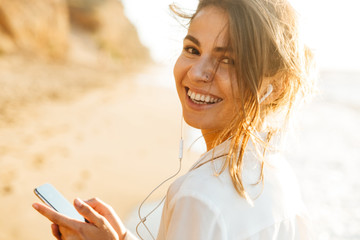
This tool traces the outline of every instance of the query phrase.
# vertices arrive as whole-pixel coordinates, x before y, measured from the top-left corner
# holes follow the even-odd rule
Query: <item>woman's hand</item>
[[[54,223],[52,226],[52,233],[58,240],[63,239],[78,239],[95,240],[100,239],[107,240],[121,240],[125,238],[126,230],[121,221],[110,206],[98,199],[94,198],[84,202],[79,199],[75,199],[74,205],[77,210],[88,222],[88,223],[69,218],[57,212],[43,204],[36,203],[32,205],[37,211]]]
[[[86,201],[85,202],[108,221],[117,233],[119,236],[120,240],[125,238],[126,233],[127,231],[124,225],[116,213],[111,206],[105,203],[99,199],[97,198],[93,198]]]

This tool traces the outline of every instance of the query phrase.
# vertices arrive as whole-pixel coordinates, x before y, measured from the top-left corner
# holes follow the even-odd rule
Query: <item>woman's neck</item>
[[[218,138],[220,133],[220,131],[209,130],[207,129],[202,129],[201,131],[206,144],[207,150],[208,151],[215,147],[214,146],[214,145]]]

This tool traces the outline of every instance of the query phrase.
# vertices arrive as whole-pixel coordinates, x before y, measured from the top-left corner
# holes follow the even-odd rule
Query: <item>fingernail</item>
[[[83,205],[82,201],[78,198],[76,198],[74,202],[76,207],[81,207]]]
[[[39,208],[38,204],[34,203],[33,205],[32,203],[32,207],[37,210],[39,209]]]

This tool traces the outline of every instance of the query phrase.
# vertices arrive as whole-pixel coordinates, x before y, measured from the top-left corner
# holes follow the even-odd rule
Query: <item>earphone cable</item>
[[[183,118],[181,121],[181,134],[179,146],[179,167],[176,173],[175,173],[166,179],[162,182],[148,194],[146,198],[143,200],[138,209],[138,216],[140,220],[136,227],[136,232],[140,239],[143,240],[138,230],[138,227],[142,224],[143,224],[147,231],[151,236],[153,240],[155,240],[155,239],[151,232],[145,223],[145,222],[150,215],[163,203],[166,197],[166,195],[163,197],[161,201],[157,204],[155,208],[154,208],[144,217],[141,216],[141,209],[143,205],[154,192],[164,184],[173,178],[178,175],[181,170],[182,166],[183,150],[183,145],[184,143],[182,131],[183,127]]]
[[[140,205],[138,210],[138,214],[140,221],[137,225],[136,228],[137,235],[139,236],[141,240],[143,240],[138,230],[138,226],[139,228],[140,224],[143,224],[146,229],[153,239],[155,240],[155,239],[151,232],[148,228],[145,222],[150,215],[163,203],[166,197],[167,196],[164,196],[158,205],[153,209],[144,217],[141,216],[141,209],[143,205],[152,194],[159,188],[168,181],[175,177],[181,170],[181,158],[178,171],[176,173],[169,177],[161,183],[154,189],[148,195],[143,201]]]

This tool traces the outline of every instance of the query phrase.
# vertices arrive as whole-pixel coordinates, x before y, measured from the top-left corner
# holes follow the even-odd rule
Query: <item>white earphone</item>
[[[272,84],[269,84],[267,90],[267,91],[264,95],[259,101],[259,103],[261,103],[272,93],[273,89],[273,88]]]

